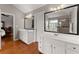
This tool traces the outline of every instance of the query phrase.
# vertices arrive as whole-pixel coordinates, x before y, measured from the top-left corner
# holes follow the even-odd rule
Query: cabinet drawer
[[[71,50],[67,50],[66,54],[79,54],[79,52],[76,52]]]
[[[79,53],[79,45],[71,44],[67,44],[67,50],[71,50]]]

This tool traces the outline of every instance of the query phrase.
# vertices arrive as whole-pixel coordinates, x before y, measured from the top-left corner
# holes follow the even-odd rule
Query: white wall
[[[24,28],[24,14],[19,10],[12,5],[10,4],[0,4],[0,6],[1,12],[10,13],[14,14],[15,16],[15,38],[18,38],[17,32],[19,30],[17,29]]]

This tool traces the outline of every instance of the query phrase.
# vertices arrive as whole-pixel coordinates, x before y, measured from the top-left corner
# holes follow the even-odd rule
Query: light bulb
[[[50,11],[53,11],[55,9],[51,8],[50,7]]]
[[[57,8],[52,9],[55,10],[57,10]]]
[[[62,9],[59,7],[57,7],[57,10]]]
[[[64,8],[64,5],[60,5],[60,8]]]

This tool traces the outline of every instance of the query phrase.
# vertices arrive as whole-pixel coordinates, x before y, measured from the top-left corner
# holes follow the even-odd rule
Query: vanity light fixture
[[[57,7],[57,10],[62,9],[59,7]]]
[[[56,8],[50,8],[50,11],[54,11],[58,9]]]
[[[54,11],[59,10],[65,7],[63,6],[65,5],[61,5],[55,8],[50,8],[50,11]]]

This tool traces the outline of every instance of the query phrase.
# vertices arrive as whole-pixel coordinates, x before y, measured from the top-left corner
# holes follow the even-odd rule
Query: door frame
[[[15,41],[15,14],[10,13],[6,12],[1,12],[2,15],[2,13],[5,14],[13,16],[13,41]]]

